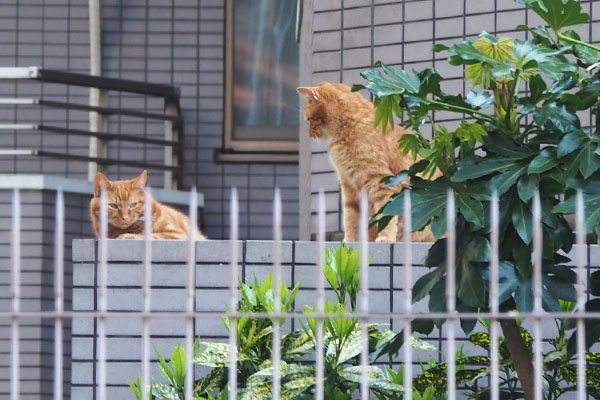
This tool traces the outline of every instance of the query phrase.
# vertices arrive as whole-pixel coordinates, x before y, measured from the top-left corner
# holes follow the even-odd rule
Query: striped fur
[[[329,154],[340,181],[343,199],[343,210],[345,241],[356,241],[358,237],[359,204],[360,192],[364,188],[368,197],[371,215],[388,201],[391,195],[398,192],[400,188],[381,187],[380,179],[406,169],[413,163],[412,157],[403,155],[397,148],[400,137],[408,131],[399,126],[388,128],[384,136],[379,129],[374,127],[375,110],[373,104],[358,93],[353,93],[346,84],[330,84],[325,82],[315,87],[299,87],[298,92],[307,98],[305,117],[309,124],[309,133],[311,137],[326,140],[328,144]],[[383,242],[392,242],[401,239],[403,229],[402,218],[395,217],[380,234],[370,231],[370,239]],[[411,239],[415,241],[432,241],[433,237],[428,226],[425,230],[413,233]]]
[[[144,219],[145,187],[148,173],[144,170],[139,176],[131,180],[109,181],[102,173],[98,173],[95,179],[95,193],[90,205],[90,213],[95,235],[99,238],[99,227],[100,192],[102,186],[106,187],[108,203],[108,238],[131,239],[140,239],[144,237]],[[189,239],[189,218],[177,210],[152,199],[152,239],[178,239],[185,240]],[[194,240],[204,240],[207,238],[197,229]]]

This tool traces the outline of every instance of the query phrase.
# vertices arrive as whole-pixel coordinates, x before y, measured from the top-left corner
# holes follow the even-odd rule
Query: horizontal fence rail
[[[38,107],[59,110],[69,110],[86,111],[98,115],[100,129],[92,128],[86,130],[29,121],[25,123],[6,123],[0,120],[0,131],[13,131],[17,136],[20,132],[35,131],[41,135],[48,134],[71,136],[81,136],[91,138],[89,154],[76,154],[67,147],[66,152],[50,151],[44,148],[0,148],[0,156],[13,156],[17,157],[28,156],[85,162],[89,163],[89,179],[93,180],[96,172],[103,171],[106,167],[117,165],[162,171],[164,175],[163,189],[176,189],[181,186],[183,129],[183,119],[179,109],[180,89],[174,86],[51,70],[35,67],[0,67],[0,80],[28,80],[68,86],[81,86],[102,91],[102,105],[91,105],[35,98],[0,98],[0,106],[13,106],[21,109],[25,107]],[[121,116],[137,118],[141,121],[148,120],[164,121],[164,139],[148,137],[144,132],[129,134],[108,132],[108,116]],[[164,152],[162,163],[131,159],[118,159],[107,156],[107,146],[110,141],[137,143],[144,146],[159,146]],[[164,103],[164,113],[148,112],[126,108],[106,106],[108,91],[113,91],[162,98]]]
[[[271,257],[274,307],[272,312],[251,312],[238,310],[240,285],[238,233],[239,213],[237,192],[235,188],[231,192],[230,219],[229,264],[221,266],[228,269],[229,310],[219,313],[195,310],[196,244],[191,240],[186,243],[185,266],[180,272],[185,278],[185,307],[179,311],[154,311],[152,307],[153,242],[150,222],[147,217],[144,230],[141,290],[141,311],[114,311],[109,308],[109,241],[107,237],[107,193],[102,189],[100,213],[101,228],[97,246],[97,308],[93,311],[67,311],[64,306],[63,262],[65,205],[62,192],[58,191],[56,200],[54,310],[42,311],[26,311],[21,308],[21,207],[20,192],[15,189],[12,200],[11,253],[11,311],[0,311],[0,318],[11,318],[10,399],[18,399],[20,394],[20,343],[24,329],[21,322],[32,317],[44,317],[53,320],[55,331],[54,399],[63,398],[63,326],[65,319],[92,318],[97,326],[97,355],[94,359],[97,377],[95,389],[99,400],[108,399],[107,358],[109,342],[107,321],[140,318],[142,322],[141,381],[141,398],[151,399],[152,363],[151,322],[159,320],[166,324],[177,318],[185,321],[185,360],[180,360],[186,367],[184,399],[194,399],[194,353],[194,324],[199,320],[221,317],[229,319],[228,356],[228,399],[237,399],[240,382],[237,371],[240,361],[237,347],[237,323],[245,318],[269,318],[272,322],[271,399],[282,399],[282,379],[286,376],[281,351],[282,331],[286,322],[306,318],[307,314],[281,310],[282,282],[281,196],[275,191],[273,210],[273,248],[266,251]],[[488,319],[490,332],[490,399],[500,399],[499,323],[503,321],[529,318],[533,320],[533,347],[535,400],[544,399],[542,322],[557,319],[573,319],[577,327],[577,381],[575,388],[577,399],[587,399],[585,331],[585,320],[600,318],[600,312],[585,311],[586,289],[585,285],[587,250],[585,239],[583,195],[577,194],[575,261],[577,276],[577,306],[574,312],[544,312],[542,305],[542,258],[541,209],[538,195],[533,199],[533,312],[502,311],[499,307],[499,207],[497,195],[493,195],[491,206],[489,312],[462,312],[456,308],[456,271],[454,263],[456,236],[455,224],[454,193],[448,192],[446,268],[446,310],[434,312],[416,312],[412,300],[413,262],[412,246],[410,242],[411,202],[409,192],[405,194],[403,255],[401,309],[393,312],[381,312],[371,308],[368,276],[368,206],[365,193],[361,197],[359,259],[360,285],[357,311],[345,314],[326,310],[325,269],[325,198],[321,190],[318,201],[318,232],[314,265],[311,272],[314,283],[316,305],[309,317],[316,319],[314,339],[317,349],[322,349],[325,339],[324,324],[333,319],[356,318],[360,327],[360,349],[357,365],[360,399],[375,398],[372,391],[377,382],[372,368],[378,368],[369,357],[369,322],[398,319],[404,329],[404,344],[401,361],[404,366],[403,399],[413,398],[414,350],[411,346],[411,325],[422,319],[438,319],[447,321],[445,349],[440,349],[447,364],[447,399],[460,398],[460,388],[455,378],[458,368],[456,354],[458,342],[455,330],[456,322],[461,319]],[[313,359],[303,361],[314,366],[313,397],[325,400],[325,353],[318,350]],[[193,189],[190,193],[191,226],[190,237],[195,231],[197,195]],[[148,188],[145,215],[151,215],[151,196]]]

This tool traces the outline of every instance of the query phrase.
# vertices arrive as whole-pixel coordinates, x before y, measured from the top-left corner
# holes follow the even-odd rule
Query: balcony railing
[[[87,111],[96,114],[99,121],[98,126],[108,127],[108,116],[117,115],[138,118],[142,120],[155,120],[164,121],[164,138],[160,139],[108,131],[107,129],[89,130],[76,129],[31,121],[27,123],[5,123],[0,120],[0,131],[32,131],[74,136],[85,136],[91,139],[88,155],[74,154],[67,149],[63,152],[50,151],[44,148],[0,148],[0,156],[33,156],[89,162],[88,178],[92,179],[96,172],[113,165],[118,165],[164,171],[164,189],[176,189],[181,186],[181,172],[183,121],[179,106],[180,90],[175,86],[104,77],[45,69],[38,67],[0,67],[0,80],[32,80],[47,83],[87,87],[99,89],[103,94],[112,91],[164,98],[164,114],[130,109],[47,100],[42,98],[0,98],[0,106],[36,106],[53,109]],[[164,147],[163,163],[113,158],[106,156],[107,143],[114,140]]]

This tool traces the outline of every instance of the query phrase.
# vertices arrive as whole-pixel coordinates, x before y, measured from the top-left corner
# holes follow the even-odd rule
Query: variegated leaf
[[[169,385],[161,383],[152,383],[152,394],[159,400],[180,400],[176,389]]]
[[[282,343],[282,348],[286,349],[283,358],[296,358],[306,354],[314,352],[314,342],[312,338],[304,331],[297,330],[299,331],[294,331],[284,337]]]
[[[352,382],[360,383],[361,379],[361,374],[362,366],[351,366],[343,369],[339,371],[339,375],[345,379]],[[385,380],[386,377],[383,371],[379,368],[375,366],[368,366],[368,375],[369,381],[374,380]]]
[[[412,336],[411,335],[410,343],[412,348],[423,350],[432,351],[437,351],[438,349],[437,347],[419,338]]]
[[[271,389],[271,383],[266,383],[264,384],[245,388],[240,391],[238,395],[238,400],[269,400],[272,398]]]
[[[194,360],[196,364],[213,367],[227,366],[229,362],[229,344],[225,343],[209,342],[201,341],[200,346],[201,350],[195,355]],[[251,357],[242,353],[238,353],[238,361],[242,361],[251,360]]]
[[[309,387],[314,385],[317,379],[313,376],[307,376],[287,382],[283,384],[284,391],[285,390],[297,390],[299,389],[304,390]]]
[[[361,339],[361,333],[360,329],[355,329],[350,335],[343,345],[341,350],[338,356],[338,365],[343,363],[360,354],[362,348]]]

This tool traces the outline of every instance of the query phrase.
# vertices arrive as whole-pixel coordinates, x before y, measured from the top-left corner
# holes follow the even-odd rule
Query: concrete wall
[[[181,107],[184,119],[184,187],[188,188],[194,185],[205,194],[205,231],[210,238],[222,238],[228,235],[229,187],[238,186],[240,199],[240,238],[270,239],[273,189],[280,186],[283,200],[284,237],[290,239],[298,238],[298,166],[287,164],[216,164],[213,151],[222,147],[223,134],[224,62],[224,0],[201,0],[135,1],[102,0],[103,33],[103,71],[106,76],[177,85],[182,89]],[[34,66],[86,73],[89,69],[88,0],[5,0],[0,3],[0,66]],[[24,131],[3,131],[0,137],[0,148],[39,148],[59,152],[69,151],[79,155],[88,155],[88,138]],[[0,173],[45,173],[87,180],[87,164],[82,162],[32,158],[1,156]],[[38,122],[78,129],[88,129],[88,114],[84,112],[4,106],[0,108],[0,122]],[[26,96],[41,96],[45,99],[86,103],[89,99],[87,89],[29,82],[0,82],[0,97]],[[160,147],[114,141],[109,146],[109,155],[114,158],[154,162],[162,160],[163,152]],[[137,118],[110,116],[109,132],[163,137],[163,122],[141,121]],[[162,100],[133,95],[114,95],[108,100],[111,106],[163,112]],[[110,178],[127,178],[140,174],[138,169],[116,166],[108,169]],[[149,181],[154,186],[162,185],[162,172],[153,172]]]
[[[143,300],[141,291],[143,250],[143,241],[108,240],[108,311],[132,312],[127,318],[107,317],[107,343],[108,397],[119,399],[132,396],[126,382],[141,374],[142,324],[139,313],[142,309]],[[206,341],[225,341],[228,334],[221,320],[229,301],[229,241],[208,241],[196,243],[195,311],[212,313],[195,318],[195,335]],[[369,311],[377,313],[396,313],[398,317],[375,322],[389,323],[396,332],[402,330],[404,244],[369,243],[369,254],[373,259],[369,271]],[[151,311],[184,311],[186,302],[185,288],[187,243],[174,241],[153,241],[151,273],[152,278]],[[73,324],[73,354],[72,398],[91,398],[97,383],[97,322],[89,318],[75,317]],[[284,241],[282,245],[282,279],[290,286],[303,280],[294,305],[295,310],[301,312],[303,305],[315,305],[315,266],[317,255],[316,242],[296,242]],[[76,240],[73,244],[73,307],[75,311],[97,311],[97,242],[90,240]],[[242,241],[238,243],[240,280],[249,281],[256,276],[260,281],[272,270],[272,241]],[[185,335],[185,319],[180,317],[160,318],[151,318],[151,341],[164,356],[168,358],[177,342],[183,343]],[[430,245],[415,242],[412,247],[414,281],[429,270],[422,265]],[[436,328],[426,340],[445,350],[447,323],[439,332]],[[426,361],[430,356],[441,361],[442,353],[414,350],[414,373],[419,374],[418,360]],[[595,245],[589,247],[589,270],[596,270],[600,265],[600,249]],[[464,335],[457,324],[457,336],[467,355],[482,355],[481,350],[464,341]],[[544,338],[552,338],[557,328],[552,319],[543,322]],[[412,311],[426,313],[428,298],[412,305]],[[290,328],[299,328],[299,322],[287,320],[284,325],[284,333]],[[160,381],[160,374],[152,354],[152,375]],[[206,369],[197,367],[194,376],[198,378],[206,374]],[[396,368],[401,359],[401,354],[393,362]],[[531,321],[525,321],[525,326],[531,329]],[[327,290],[328,297],[333,299],[331,290]],[[327,247],[340,246],[330,242]]]
[[[430,51],[434,43],[450,44],[461,41],[465,38],[475,38],[483,29],[494,34],[525,39],[529,35],[512,30],[519,24],[539,25],[543,22],[534,13],[512,0],[402,0],[398,1],[380,0],[305,0],[305,18],[301,46],[302,62],[301,85],[315,85],[323,81],[349,83],[365,83],[358,73],[370,67],[379,59],[388,65],[408,70],[434,67],[445,77],[450,79],[441,86],[447,93],[464,93],[463,68],[448,66],[444,55],[435,55]],[[342,231],[341,198],[337,176],[329,159],[325,143],[309,138],[306,124],[301,118],[300,141],[301,150],[300,169],[301,216],[312,215],[311,219],[303,218],[300,223],[300,238],[307,241],[316,230],[316,196],[320,187],[325,191],[327,200],[327,232]],[[600,23],[600,6],[598,2],[582,0],[583,9],[591,15],[591,22],[577,30],[582,38],[597,43],[600,39],[598,27]],[[451,127],[457,124],[457,116],[444,113],[436,113],[434,118],[437,123],[444,121]],[[584,123],[589,120],[585,116],[581,119]]]

